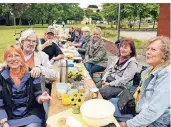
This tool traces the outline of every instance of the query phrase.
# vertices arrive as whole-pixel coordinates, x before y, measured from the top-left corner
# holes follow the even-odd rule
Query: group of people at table
[[[170,124],[170,49],[170,39],[163,36],[158,36],[151,39],[147,42],[146,51],[146,59],[147,67],[141,74],[141,82],[138,84],[139,92],[134,96],[136,100],[136,114],[122,114],[117,106],[117,102],[119,98],[118,94],[124,90],[122,89],[129,89],[132,85],[134,76],[137,72],[141,72],[141,68],[136,59],[136,49],[133,40],[129,39],[125,39],[121,40],[118,46],[119,50],[119,55],[107,68],[108,59],[106,47],[101,35],[101,28],[95,28],[92,33],[89,27],[86,26],[81,29],[74,29],[73,27],[69,28],[70,37],[64,38],[71,42],[70,46],[74,46],[78,48],[78,51],[82,57],[85,66],[91,77],[97,72],[105,71],[104,75],[101,81],[102,86],[99,90],[103,98],[110,101],[115,107],[115,111],[114,116],[118,121],[121,127],[168,127]],[[35,31],[29,29],[22,32],[17,45],[11,46],[6,48],[3,56],[5,63],[1,65],[0,70],[0,127],[40,127],[45,126],[45,117],[48,111],[48,107],[47,106],[51,97],[50,95],[52,82],[57,79],[57,74],[53,67],[54,61],[58,61],[64,58],[61,48],[63,46],[57,42],[54,33],[54,29],[48,29],[45,33],[44,38],[39,39]],[[46,81],[46,85],[41,84],[42,80]],[[136,94],[137,89],[135,89]]]

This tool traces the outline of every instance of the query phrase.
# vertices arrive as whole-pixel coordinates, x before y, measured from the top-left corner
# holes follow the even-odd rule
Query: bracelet
[[[8,123],[8,121],[5,121],[0,124],[1,126],[2,127],[3,127],[5,123]]]

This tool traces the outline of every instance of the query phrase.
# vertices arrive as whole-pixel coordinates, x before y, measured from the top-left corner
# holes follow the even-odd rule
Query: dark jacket
[[[68,33],[72,36],[69,38],[65,40],[69,41],[73,42],[75,38],[75,32],[73,31],[74,32],[70,32]]]
[[[11,78],[5,79],[1,74],[5,68],[1,71],[0,72],[0,89],[1,87],[0,94],[0,99],[2,99],[5,105],[0,107],[1,111],[3,108],[6,112],[9,120],[12,119],[18,119],[32,115],[36,115],[37,116],[41,119],[44,120],[45,112],[43,106],[43,104],[39,104],[36,100],[35,94],[36,92],[41,90],[41,85],[39,84],[33,84],[33,78],[29,77],[25,83],[26,89],[23,93],[15,95],[14,94],[12,91],[13,82],[12,82]],[[13,100],[11,98],[15,96],[24,96],[28,97],[28,102],[24,104],[27,105],[27,113],[22,116],[15,116],[12,111],[19,104],[15,104]],[[42,94],[40,91],[36,96],[38,97],[38,96]],[[21,103],[21,107],[23,105],[23,103]]]

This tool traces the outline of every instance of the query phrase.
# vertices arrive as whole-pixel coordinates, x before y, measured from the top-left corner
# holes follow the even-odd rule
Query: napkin
[[[66,121],[66,125],[70,126],[71,127],[83,127],[81,123],[82,122],[80,122],[73,117],[74,116],[69,116]]]

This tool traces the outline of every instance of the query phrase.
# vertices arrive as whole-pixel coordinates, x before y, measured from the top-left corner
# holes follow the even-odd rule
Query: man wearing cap
[[[49,60],[53,59],[55,61],[59,60],[64,58],[64,56],[61,50],[54,41],[53,38],[54,40],[54,30],[50,29],[49,28],[45,34],[44,40],[43,38],[41,39],[40,39],[42,46],[42,51],[43,51],[49,56]]]

